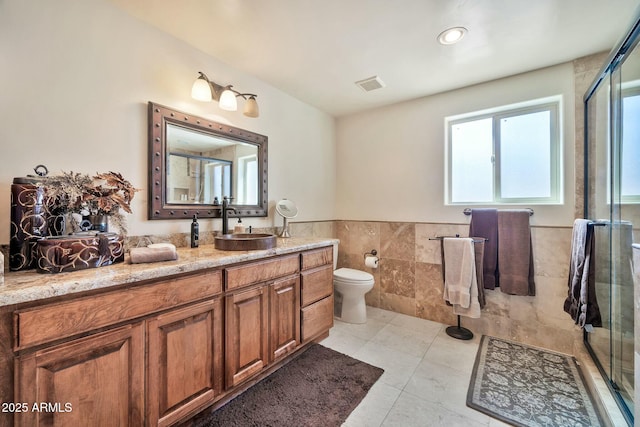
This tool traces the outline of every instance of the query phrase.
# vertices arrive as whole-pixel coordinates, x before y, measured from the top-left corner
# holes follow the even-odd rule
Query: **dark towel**
[[[498,215],[498,264],[500,279],[500,289],[505,293],[514,295],[535,296],[535,285],[533,275],[533,259],[531,235],[529,223],[530,214],[528,210],[499,210]]]
[[[478,291],[478,299],[481,309],[486,305],[485,293],[484,295],[483,273],[484,245],[485,245],[484,238],[473,236],[474,241],[475,259],[477,281]]]
[[[499,285],[498,268],[498,220],[497,209],[472,209],[472,216],[469,229],[469,236],[480,237],[488,240],[484,243],[483,272],[483,283],[485,289],[494,289]]]
[[[594,264],[595,260],[595,235],[592,221],[581,219],[576,219],[573,226],[568,286],[569,286],[568,295],[564,303],[564,311],[570,314],[575,323],[583,327],[589,324],[595,327],[602,327],[602,320],[596,297],[595,286],[596,281]]]

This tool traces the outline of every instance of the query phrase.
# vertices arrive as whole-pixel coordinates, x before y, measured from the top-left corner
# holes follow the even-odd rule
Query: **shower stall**
[[[585,328],[584,342],[615,397],[629,425],[633,425],[634,415],[635,376],[634,371],[634,296],[632,243],[638,243],[640,216],[640,50],[637,46],[640,32],[640,21],[637,20],[609,56],[600,73],[584,96],[585,116],[585,218],[593,220],[596,296],[602,319],[602,327]]]

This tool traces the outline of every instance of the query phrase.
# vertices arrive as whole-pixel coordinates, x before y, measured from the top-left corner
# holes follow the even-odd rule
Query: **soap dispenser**
[[[244,224],[242,222],[241,218],[238,218],[238,222],[235,226],[234,229],[234,233],[237,234],[245,233],[246,231]]]
[[[197,248],[199,245],[199,225],[197,221],[197,215],[193,215],[193,221],[191,225],[191,248]]]

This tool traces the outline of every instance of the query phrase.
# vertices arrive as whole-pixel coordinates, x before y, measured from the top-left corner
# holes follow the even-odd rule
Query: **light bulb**
[[[191,94],[192,98],[200,101],[211,102],[212,100],[212,95],[211,88],[208,81],[201,75],[193,84]]]
[[[227,86],[220,96],[219,105],[221,109],[229,111],[237,111],[237,102],[235,93],[229,88],[232,86]]]
[[[255,98],[255,96],[251,95],[245,104],[244,111],[244,115],[250,117],[255,118],[259,116],[259,110],[257,102]]]
[[[454,44],[460,41],[464,37],[467,32],[467,29],[463,27],[454,27],[446,30],[439,34],[438,39],[439,43],[445,45],[449,45]]]

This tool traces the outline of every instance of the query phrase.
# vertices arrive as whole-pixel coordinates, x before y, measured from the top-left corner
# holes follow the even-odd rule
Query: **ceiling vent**
[[[367,92],[371,91],[385,87],[384,83],[378,76],[374,76],[369,78],[355,82],[357,85]]]

